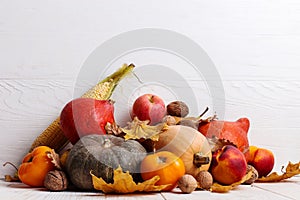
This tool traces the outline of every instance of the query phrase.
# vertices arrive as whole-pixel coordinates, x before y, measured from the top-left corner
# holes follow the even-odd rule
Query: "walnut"
[[[180,101],[176,101],[169,103],[167,106],[167,113],[172,116],[183,117],[187,116],[189,112],[189,108],[188,107],[184,102]]]
[[[66,190],[68,185],[68,181],[66,175],[63,171],[58,170],[54,170],[49,172],[48,173],[45,178],[44,182],[44,186],[48,189],[52,191],[59,191]]]
[[[182,176],[178,181],[178,186],[183,193],[190,193],[194,191],[197,187],[197,182],[195,178],[192,175],[186,174]]]
[[[196,177],[196,181],[197,179],[200,188],[208,190],[212,185],[213,183],[213,178],[211,174],[207,171],[200,171],[198,175]]]

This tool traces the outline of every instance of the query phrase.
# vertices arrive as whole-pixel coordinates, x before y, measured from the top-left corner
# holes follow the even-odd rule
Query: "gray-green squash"
[[[72,148],[68,156],[66,163],[66,170],[70,180],[77,188],[85,190],[93,190],[92,179],[90,174],[90,170],[95,175],[102,178],[109,183],[113,183],[113,170],[117,168],[120,164],[124,172],[129,171],[135,179],[139,174],[140,163],[146,155],[146,150],[140,143],[134,140],[125,140],[122,138],[110,135],[88,135],[81,138]]]

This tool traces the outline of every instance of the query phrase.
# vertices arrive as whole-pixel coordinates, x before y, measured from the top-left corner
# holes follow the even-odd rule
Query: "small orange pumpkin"
[[[209,168],[212,156],[211,149],[208,141],[205,136],[198,131],[190,127],[185,126],[181,125],[173,125],[167,127],[166,130],[159,134],[159,140],[155,144],[156,150],[163,151],[169,151],[181,158],[184,163],[186,173],[195,176],[201,171],[208,170]]]
[[[160,151],[153,154],[150,154],[145,157],[141,163],[141,175],[144,180],[147,180],[152,178],[157,175],[160,177],[159,181],[155,184],[160,185],[164,185],[171,184],[162,190],[164,191],[169,191],[173,189],[177,184],[177,182],[181,176],[182,177],[185,173],[185,167],[183,161],[173,153],[166,151]]]

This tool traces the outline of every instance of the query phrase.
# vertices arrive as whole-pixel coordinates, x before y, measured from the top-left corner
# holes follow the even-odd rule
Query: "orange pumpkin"
[[[162,191],[169,191],[176,187],[178,179],[181,177],[185,174],[185,169],[183,161],[173,153],[166,151],[162,151],[153,154],[149,154],[149,155],[145,157],[141,163],[141,175],[144,180],[147,180],[152,178],[157,175],[160,177],[159,181],[155,184],[160,185],[164,185],[171,184]]]
[[[166,130],[159,134],[159,140],[155,144],[155,149],[163,151],[169,151],[181,158],[185,166],[186,173],[195,176],[201,171],[208,170],[209,168],[212,156],[211,149],[207,139],[198,131],[190,127],[179,125],[173,125],[166,128]]]

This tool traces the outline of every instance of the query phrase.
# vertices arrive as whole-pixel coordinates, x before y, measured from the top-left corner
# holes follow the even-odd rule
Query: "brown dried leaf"
[[[223,147],[227,145],[231,145],[236,147],[236,145],[234,145],[231,141],[224,139],[220,139],[215,136],[211,138],[207,138],[208,141],[210,145],[212,153],[213,152],[214,152]]]
[[[229,191],[233,189],[239,185],[243,183],[250,178],[251,178],[252,174],[252,171],[250,171],[242,178],[243,179],[239,181],[230,185],[224,185],[226,186],[217,183],[213,183],[213,184],[210,189],[212,192],[223,193],[229,192]]]
[[[218,119],[217,115],[215,114],[212,116],[204,119],[200,117],[204,116],[202,115],[206,113],[205,112],[208,110],[205,110],[204,113],[203,112],[199,117],[199,124],[202,123],[209,123],[210,122]]]
[[[279,182],[286,179],[290,178],[296,175],[300,174],[300,162],[294,164],[290,162],[289,163],[286,168],[286,172],[285,172],[281,175],[280,175],[275,172],[274,172],[267,176],[266,177],[262,177],[256,180],[256,182]]]
[[[105,131],[106,129],[107,134],[112,135],[118,136],[122,136],[123,131],[122,130],[120,126],[115,123],[113,123],[107,122],[105,126]]]
[[[6,174],[4,178],[5,182],[18,182],[21,180],[17,177],[19,176],[14,175],[16,176],[7,175]]]
[[[60,158],[58,154],[56,153],[54,149],[49,150],[51,151],[46,152],[48,158],[50,158],[52,163],[53,163],[56,168],[60,170],[62,169],[61,167]]]
[[[124,173],[121,168],[120,165],[118,168],[114,170],[114,183],[107,183],[101,178],[99,178],[92,174],[92,172],[91,171],[93,186],[94,184],[94,189],[99,190],[100,190],[105,193],[132,193],[137,191],[142,192],[153,192],[160,191],[170,185],[155,185],[156,182],[160,179],[159,176],[155,176],[152,178],[141,183],[136,184],[133,180],[132,176],[130,175],[128,171]]]
[[[129,123],[127,127],[123,128],[122,129],[122,130],[125,134],[124,138],[126,139],[124,140],[133,139],[150,139],[153,141],[158,141],[159,137],[159,133],[167,126],[163,123],[159,124],[155,126],[152,126],[148,125],[149,121],[140,121],[136,116],[133,121]]]

